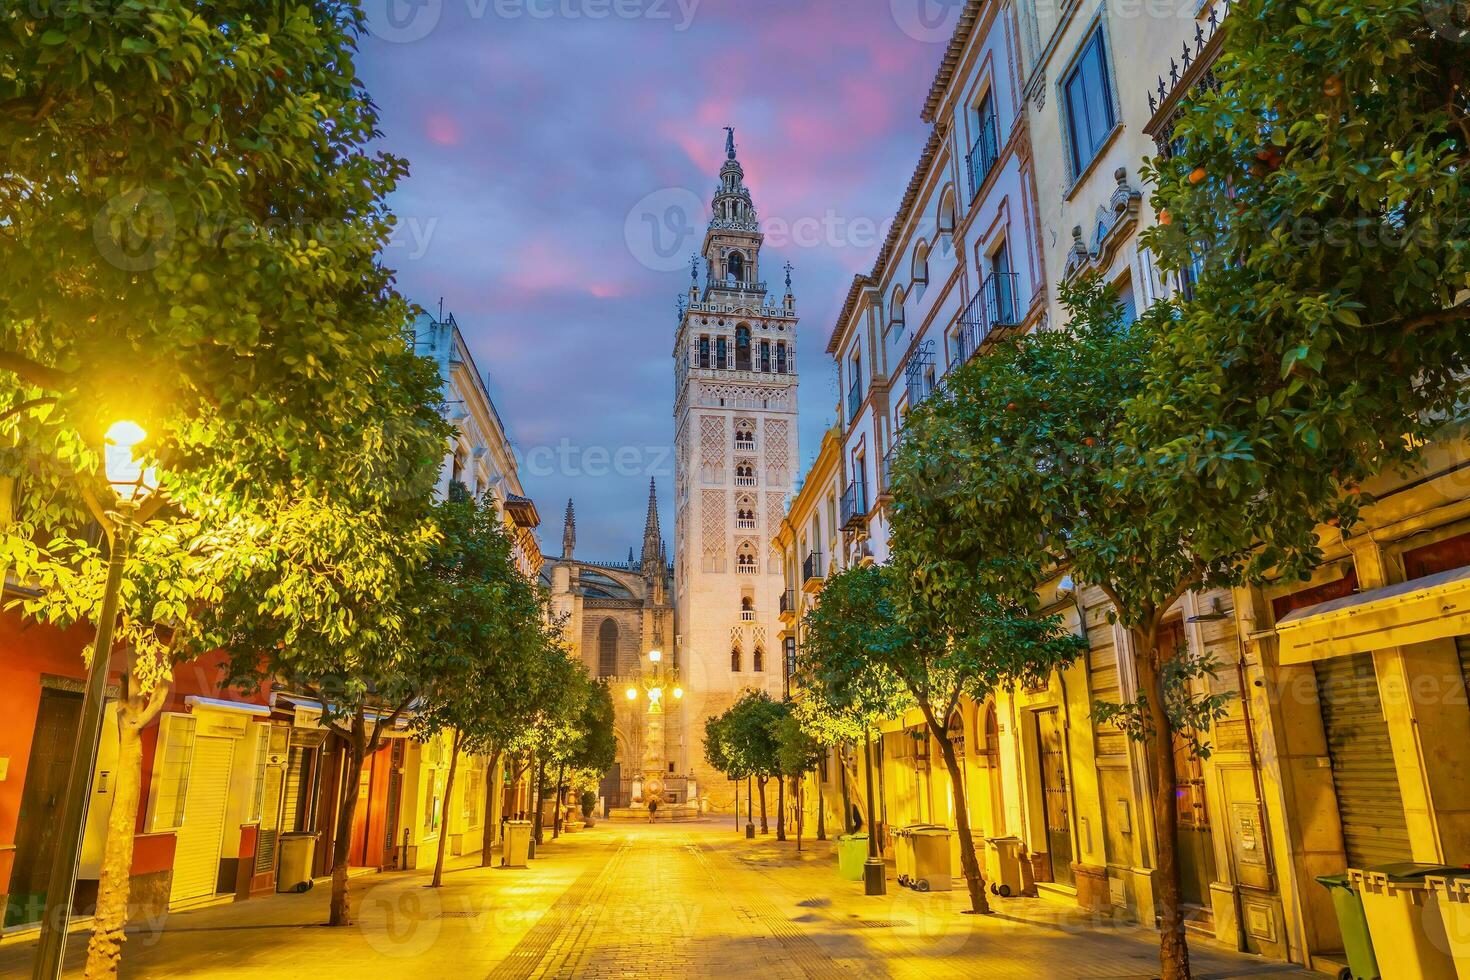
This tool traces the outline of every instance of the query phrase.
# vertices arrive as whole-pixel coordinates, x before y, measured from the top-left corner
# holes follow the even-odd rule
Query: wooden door
[[[82,699],[81,694],[51,689],[42,689],[18,817],[15,855],[4,919],[5,926],[39,921],[42,916],[53,854],[56,829],[60,821],[63,801],[81,713]]]

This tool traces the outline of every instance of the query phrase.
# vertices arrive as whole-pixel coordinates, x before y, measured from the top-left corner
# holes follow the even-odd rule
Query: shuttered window
[[[1411,859],[1409,839],[1387,726],[1382,709],[1371,653],[1320,660],[1315,664],[1321,712],[1328,746],[1349,868],[1362,868]]]

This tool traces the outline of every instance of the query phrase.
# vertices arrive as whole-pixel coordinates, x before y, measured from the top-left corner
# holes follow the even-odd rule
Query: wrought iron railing
[[[866,486],[864,482],[859,481],[851,484],[843,494],[840,503],[841,520],[843,529],[847,530],[863,524],[866,520],[867,510]]]
[[[779,601],[779,612],[783,615],[794,613],[796,609],[795,590],[787,589],[781,593]]]
[[[849,389],[847,398],[848,410],[848,422],[853,421],[856,417],[863,401],[863,393],[860,381],[854,381]]]
[[[823,579],[822,570],[821,555],[817,552],[810,552],[807,556],[803,563],[803,581],[818,580]]]
[[[931,395],[936,384],[934,346],[932,341],[927,341],[909,357],[904,369],[905,383],[910,409],[915,408]]]
[[[998,144],[997,121],[994,112],[989,112],[980,122],[980,132],[967,157],[971,199],[976,198],[987,177],[996,164],[998,157]]]

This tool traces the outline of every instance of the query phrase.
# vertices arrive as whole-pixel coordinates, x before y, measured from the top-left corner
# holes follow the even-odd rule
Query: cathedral
[[[616,707],[617,764],[601,789],[610,811],[635,811],[655,796],[665,803],[728,811],[735,789],[705,763],[703,737],[706,718],[720,714],[748,689],[780,697],[784,688],[779,615],[785,587],[781,561],[772,544],[797,472],[796,312],[788,265],[783,296],[774,300],[761,276],[763,236],[731,131],[727,129],[726,158],[720,170],[701,258],[691,263],[691,285],[680,301],[674,352],[675,400],[675,558],[670,565],[659,530],[656,488],[651,482],[641,555],[614,564],[576,559],[573,503],[568,503],[561,556],[546,566],[554,614],[566,619],[567,640],[593,675],[610,683]]]
[[[686,780],[664,762],[681,759],[682,725],[650,722],[647,679],[653,676],[648,653],[663,650],[673,637],[672,573],[659,527],[656,487],[651,481],[641,555],[629,552],[627,562],[596,562],[575,558],[576,527],[573,501],[568,500],[561,557],[548,560],[542,576],[549,588],[553,615],[565,620],[565,635],[574,654],[582,660],[593,677],[608,683],[615,702],[616,764],[604,781],[600,793],[610,810],[642,802],[644,784],[652,781],[644,771],[657,767],[662,778],[661,797],[682,803],[690,795]]]

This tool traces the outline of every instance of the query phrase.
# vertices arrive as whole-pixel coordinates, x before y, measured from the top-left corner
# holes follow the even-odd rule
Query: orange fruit
[[[1207,178],[1208,174],[1205,168],[1201,166],[1194,169],[1188,176],[1188,180],[1191,185],[1197,185],[1201,183]]]

